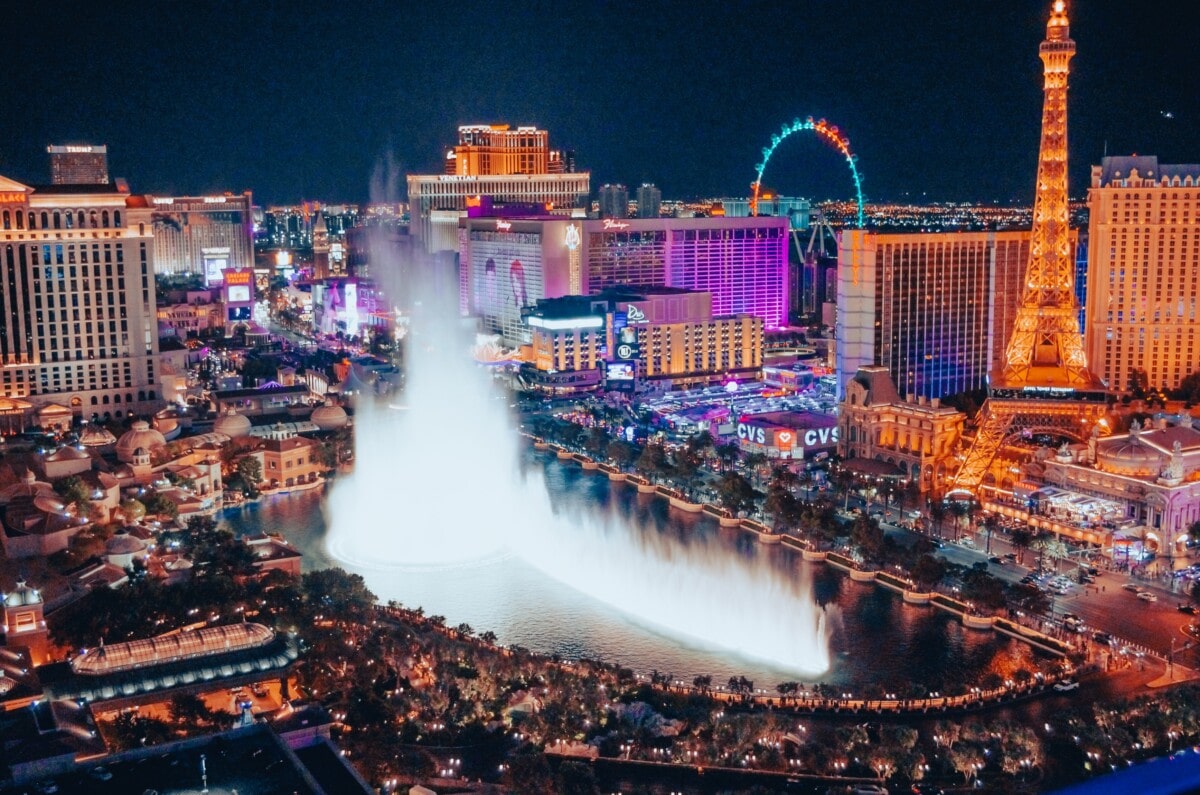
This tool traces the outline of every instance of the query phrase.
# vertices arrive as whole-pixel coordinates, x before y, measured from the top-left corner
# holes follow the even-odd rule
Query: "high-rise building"
[[[1089,194],[1089,254],[1086,350],[1094,371],[1115,391],[1128,391],[1132,373],[1144,371],[1150,387],[1177,388],[1181,380],[1200,365],[1200,165],[1166,165],[1153,156],[1105,157],[1100,166],[1093,166]]]
[[[131,197],[113,187],[71,185],[31,187],[0,177],[0,306],[0,395],[27,401],[38,408],[63,407],[77,419],[144,413],[161,407],[156,384],[158,349],[153,261],[153,242],[151,226],[132,223],[127,207]]]
[[[660,214],[662,195],[661,190],[655,185],[648,183],[643,183],[637,190],[637,218],[658,218]]]
[[[628,190],[624,184],[605,184],[599,188],[599,210],[601,218],[610,218],[623,219],[629,216]]]
[[[787,324],[787,220],[779,217],[732,218],[584,219],[469,217],[462,220],[460,259],[460,310],[480,317],[484,328],[499,334],[510,348],[529,342],[528,329],[522,321],[523,310],[543,298],[595,294],[607,287],[671,287],[711,293],[713,315],[723,316],[745,314],[760,318],[768,330]]]
[[[50,159],[51,183],[57,185],[77,185],[110,184],[107,161],[107,147],[103,145],[84,145],[51,145],[47,147]]]
[[[445,155],[445,171],[446,175],[479,176],[564,173],[564,162],[560,152],[549,149],[548,132],[531,126],[523,126],[513,130],[507,125],[468,125],[459,127],[459,143]]]
[[[836,353],[839,395],[862,366],[882,366],[888,370],[902,399],[914,396],[929,400],[987,387],[989,373],[1001,362],[1018,306],[1022,274],[1029,255],[1029,232],[961,232],[884,234],[849,229],[840,236],[837,275]]]
[[[253,225],[251,192],[195,197],[167,197],[152,195],[134,198],[130,203],[130,224],[144,224],[147,230],[153,230],[155,270],[159,275],[198,274],[203,276],[206,284],[220,283],[225,268],[253,268]]]
[[[548,134],[529,126],[509,131],[507,126],[472,125],[460,128],[460,144],[446,155],[445,173],[433,175],[407,175],[408,200],[410,207],[410,233],[421,240],[426,252],[451,251],[458,249],[458,222],[471,204],[478,204],[485,196],[497,203],[536,203],[549,207],[554,213],[571,214],[572,208],[584,208],[590,194],[590,174],[564,171],[562,160],[548,148]]]
[[[1007,471],[991,471],[1002,447],[1012,438],[1051,434],[1082,441],[1095,433],[1105,416],[1108,396],[1102,382],[1089,370],[1083,343],[1074,288],[1075,262],[1072,252],[1068,199],[1067,98],[1069,63],[1075,52],[1064,0],[1055,0],[1039,52],[1044,72],[1044,98],[1029,259],[1022,281],[1021,297],[1001,368],[992,374],[990,394],[977,419],[978,430],[955,479],[955,491],[982,498],[984,490],[1004,489],[1011,479]]]

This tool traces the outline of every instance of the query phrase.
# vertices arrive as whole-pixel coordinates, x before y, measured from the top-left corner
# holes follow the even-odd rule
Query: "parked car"
[[[1178,603],[1177,609],[1181,612],[1189,614],[1196,614],[1197,611],[1196,606],[1190,603]]]
[[[1001,557],[997,556],[992,556],[988,558],[988,562],[998,565],[1007,565],[1008,561]]]
[[[1064,680],[1053,685],[1054,690],[1061,692],[1067,692],[1079,688],[1079,683],[1075,681]]]
[[[1112,636],[1109,633],[1101,631],[1095,631],[1092,636],[1094,641],[1104,644],[1111,644],[1113,640]]]
[[[1137,593],[1137,597],[1142,600],[1148,602],[1157,602],[1157,596],[1150,592],[1146,591],[1142,591]]]
[[[1125,590],[1130,591],[1136,593],[1141,591],[1141,587],[1137,584],[1132,582],[1128,582],[1120,586]]]

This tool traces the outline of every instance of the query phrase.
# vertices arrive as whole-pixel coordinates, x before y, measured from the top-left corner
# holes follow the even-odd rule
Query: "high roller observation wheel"
[[[797,118],[790,124],[783,124],[780,133],[771,135],[771,145],[762,149],[763,159],[756,167],[756,179],[752,185],[751,214],[757,216],[759,196],[763,174],[771,157],[782,142],[796,132],[811,131],[837,149],[847,162],[854,184],[857,207],[857,228],[863,228],[865,215],[861,179],[857,166],[857,156],[851,150],[848,138],[841,133],[836,125],[831,125],[824,119],[814,121],[812,117],[808,117],[803,121]]]

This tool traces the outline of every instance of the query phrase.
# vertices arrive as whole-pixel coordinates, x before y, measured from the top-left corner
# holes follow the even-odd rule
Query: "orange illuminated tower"
[[[1005,440],[1042,434],[1084,440],[1106,412],[1108,396],[1103,383],[1089,371],[1078,321],[1078,310],[1074,289],[1074,266],[1069,229],[1067,165],[1067,89],[1070,60],[1076,51],[1071,39],[1064,0],[1056,0],[1038,53],[1044,65],[1044,102],[1029,257],[1021,300],[1000,371],[992,374],[989,398],[980,413],[976,438],[956,476],[954,489],[976,495],[988,482],[988,471]]]

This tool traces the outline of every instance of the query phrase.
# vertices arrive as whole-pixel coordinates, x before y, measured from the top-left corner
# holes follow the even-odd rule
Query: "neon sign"
[[[22,192],[4,192],[0,194],[0,203],[16,203],[25,201],[25,194]]]
[[[566,228],[565,239],[565,244],[568,250],[573,251],[577,249],[581,242],[581,236],[579,227],[575,224],[571,224]]]
[[[622,230],[627,229],[630,225],[626,223],[607,218],[603,220],[603,230]]]
[[[642,323],[647,322],[647,318],[643,311],[632,303],[627,306],[627,321],[630,323]]]
[[[509,231],[513,225],[509,222],[501,220],[496,220],[496,231]]]
[[[251,273],[248,271],[241,271],[227,270],[224,274],[224,280],[227,285],[247,285],[250,283]]]

